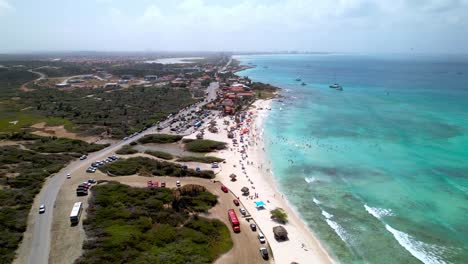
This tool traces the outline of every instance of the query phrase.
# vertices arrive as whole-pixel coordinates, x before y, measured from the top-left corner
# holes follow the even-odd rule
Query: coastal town
[[[19,90],[24,94],[40,91],[56,91],[68,93],[82,90],[108,93],[132,91],[136,89],[171,89],[175,91],[188,92],[193,101],[178,111],[173,112],[153,123],[145,123],[119,139],[112,128],[93,137],[82,137],[67,130],[62,126],[32,124],[27,130],[34,135],[43,137],[83,139],[92,144],[106,144],[105,148],[93,153],[84,153],[47,180],[32,204],[23,238],[16,253],[15,263],[29,263],[33,257],[36,263],[66,263],[70,262],[87,263],[99,246],[90,246],[89,242],[96,239],[90,229],[87,214],[91,219],[95,190],[109,183],[118,183],[133,187],[156,191],[162,188],[176,191],[186,188],[204,188],[218,198],[215,206],[208,210],[189,212],[210,219],[219,219],[228,227],[232,244],[225,253],[215,257],[215,263],[308,263],[312,260],[318,263],[329,263],[331,259],[277,188],[271,177],[270,163],[265,155],[262,123],[279,91],[277,87],[252,81],[235,73],[255,66],[242,64],[230,57],[219,57],[216,62],[179,61],[166,65],[156,74],[127,73],[113,74],[89,62],[91,73],[57,77],[48,77],[50,66],[42,66],[29,70],[40,77],[21,86]],[[185,176],[171,177],[171,172],[159,173],[146,171],[145,167],[148,162],[162,163],[186,171]],[[151,63],[142,62],[137,66],[129,61],[119,61],[118,65],[129,64],[133,67],[152,67]],[[133,172],[122,172],[130,162],[139,164]],[[19,144],[8,138],[3,140],[4,145]],[[94,96],[86,96],[87,100],[95,100]],[[167,142],[157,138],[170,138]]]

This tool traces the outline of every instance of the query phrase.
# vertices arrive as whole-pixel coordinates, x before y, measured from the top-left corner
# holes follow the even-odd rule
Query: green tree
[[[288,221],[288,216],[286,212],[281,208],[277,208],[275,209],[270,211],[271,215],[271,219],[275,220],[276,221],[280,222],[284,224]]]

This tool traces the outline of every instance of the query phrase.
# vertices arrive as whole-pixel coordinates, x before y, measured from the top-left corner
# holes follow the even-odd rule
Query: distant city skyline
[[[406,0],[384,1],[356,0],[251,0],[247,1],[203,0],[164,1],[160,0],[90,0],[72,1],[50,0],[35,1],[21,0],[0,0],[0,53],[67,51],[229,51],[237,52],[256,51],[370,52],[427,53],[468,53],[468,0]]]

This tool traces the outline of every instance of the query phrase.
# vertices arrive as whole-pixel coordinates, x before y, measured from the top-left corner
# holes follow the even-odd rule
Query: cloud
[[[0,15],[1,15],[13,10],[14,9],[12,5],[11,6],[7,0],[0,0]]]

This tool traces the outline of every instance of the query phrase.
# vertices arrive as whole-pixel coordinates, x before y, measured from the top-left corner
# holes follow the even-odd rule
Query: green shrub
[[[224,161],[224,159],[216,157],[210,156],[204,156],[200,157],[196,156],[185,156],[178,158],[177,161],[182,162],[194,162],[207,163],[209,164],[215,162],[220,162]]]
[[[280,222],[284,224],[287,223],[288,219],[288,216],[286,212],[281,208],[277,208],[275,209],[270,211],[271,215],[271,219],[275,220],[276,221]]]
[[[179,135],[161,134],[150,134],[152,135],[147,135],[139,139],[138,142],[142,144],[153,143],[172,143],[180,141],[182,138],[183,137]]]
[[[226,148],[226,143],[224,142],[215,141],[211,140],[198,139],[186,143],[185,146],[186,150],[194,152],[211,152],[217,150],[221,150]]]
[[[131,145],[125,145],[120,148],[120,149],[116,151],[116,154],[122,155],[126,155],[138,153],[138,151],[130,146]]]
[[[172,155],[169,153],[161,151],[151,151],[147,150],[149,151],[145,151],[145,153],[162,159],[169,160],[173,159],[173,155]]]

